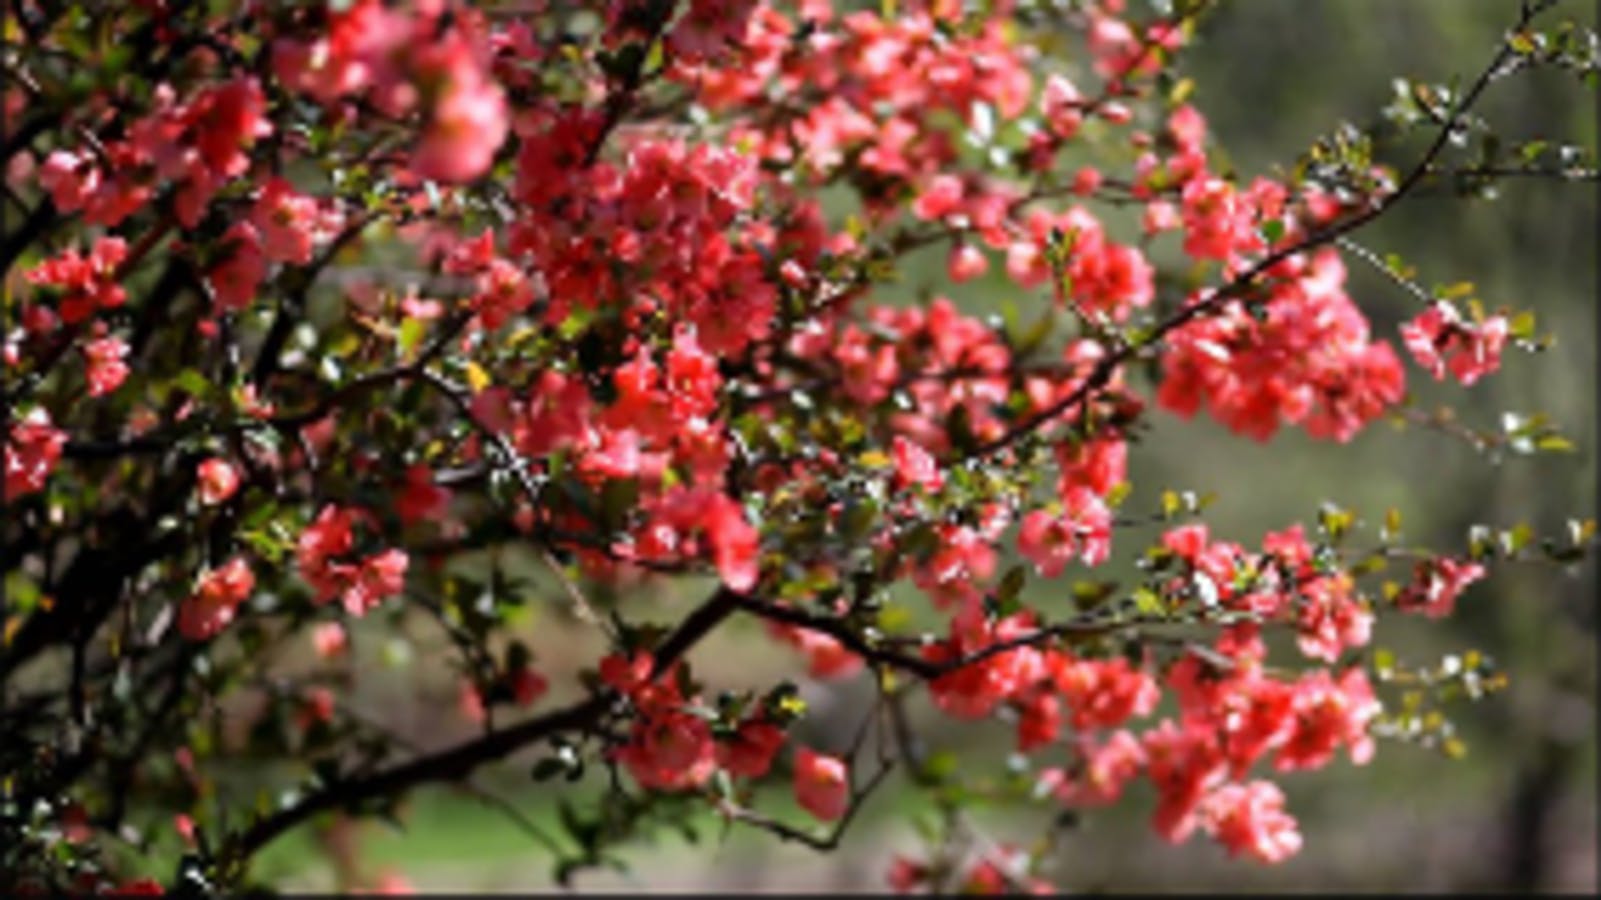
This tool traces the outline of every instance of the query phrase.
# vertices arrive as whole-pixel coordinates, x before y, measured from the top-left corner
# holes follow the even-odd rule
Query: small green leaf
[[[1549,452],[1572,452],[1576,449],[1574,444],[1568,439],[1560,435],[1548,434],[1537,439],[1535,445],[1538,450]]]
[[[1026,581],[1026,569],[1021,565],[1014,565],[1004,575],[996,591],[996,599],[998,603],[1004,605],[1011,604],[1018,596]]]
[[[879,609],[877,616],[877,627],[884,632],[896,632],[901,630],[912,623],[912,614],[904,605],[889,603]]]
[[[1134,591],[1132,597],[1136,611],[1143,615],[1150,616],[1160,615],[1166,611],[1160,596],[1154,591],[1147,587],[1141,586]]]
[[[959,767],[959,760],[954,754],[948,751],[938,751],[927,758],[923,768],[924,774],[937,781],[945,781],[955,775]]]
[[[1509,334],[1512,338],[1528,340],[1535,336],[1536,318],[1534,311],[1526,310],[1515,315],[1509,322]]]
[[[1115,509],[1121,506],[1123,502],[1131,494],[1133,487],[1132,483],[1124,481],[1114,485],[1108,492],[1106,496],[1106,501],[1107,505]]]
[[[1072,596],[1077,607],[1082,610],[1090,610],[1102,604],[1112,596],[1118,587],[1117,583],[1112,581],[1076,581],[1072,586]]]
[[[1161,496],[1161,501],[1163,517],[1167,519],[1173,518],[1182,509],[1182,502],[1179,496],[1175,491],[1169,490],[1164,490]]]
[[[1387,648],[1376,648],[1373,654],[1373,663],[1374,669],[1381,681],[1388,680],[1393,674],[1396,664],[1395,654]]]

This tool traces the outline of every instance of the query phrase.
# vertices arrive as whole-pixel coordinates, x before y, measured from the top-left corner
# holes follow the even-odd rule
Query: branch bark
[[[232,841],[224,853],[235,860],[247,858],[286,832],[321,812],[358,805],[362,802],[408,790],[424,783],[460,780],[484,764],[505,758],[518,750],[556,734],[587,729],[599,721],[618,698],[609,689],[552,712],[456,746],[365,777],[335,783],[297,803],[260,820]],[[725,588],[719,589],[681,621],[654,652],[654,674],[660,675],[738,609],[738,596]]]

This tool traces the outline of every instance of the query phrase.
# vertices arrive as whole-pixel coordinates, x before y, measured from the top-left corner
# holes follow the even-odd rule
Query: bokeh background
[[[1507,568],[1467,592],[1455,617],[1440,623],[1385,621],[1377,642],[1416,663],[1471,648],[1490,654],[1512,678],[1505,693],[1459,711],[1467,757],[1452,761],[1428,749],[1386,742],[1365,769],[1341,763],[1282,779],[1307,843],[1302,854],[1277,868],[1230,860],[1204,836],[1179,849],[1165,846],[1148,829],[1152,797],[1140,789],[1068,834],[1048,873],[1064,890],[1342,891],[1594,890],[1597,878],[1596,565],[1570,571],[1534,565]],[[1509,352],[1503,372],[1469,390],[1435,384],[1411,367],[1408,385],[1425,405],[1452,403],[1467,423],[1493,428],[1504,410],[1548,412],[1579,445],[1576,453],[1490,463],[1466,444],[1436,432],[1376,425],[1347,446],[1315,442],[1293,431],[1264,446],[1232,435],[1204,418],[1187,423],[1159,414],[1156,432],[1134,454],[1132,509],[1152,508],[1162,488],[1218,492],[1208,520],[1216,534],[1252,545],[1265,530],[1312,519],[1321,500],[1336,499],[1373,523],[1391,506],[1403,512],[1408,539],[1440,547],[1464,547],[1469,526],[1529,523],[1541,534],[1562,534],[1567,516],[1596,516],[1597,187],[1531,180],[1508,184],[1494,203],[1422,197],[1357,236],[1377,253],[1401,252],[1426,284],[1471,280],[1488,306],[1532,307],[1557,343],[1543,356]],[[1479,71],[1517,11],[1515,0],[1223,0],[1182,64],[1230,161],[1246,177],[1288,162],[1339,121],[1370,122],[1388,101],[1396,75],[1438,82]],[[529,757],[479,777],[477,791],[438,787],[414,794],[396,828],[366,824],[357,835],[364,877],[394,871],[421,890],[525,891],[552,887],[550,854],[482,796],[516,807],[534,827],[558,836],[556,796],[582,801],[595,785],[537,786],[528,778]],[[738,827],[724,838],[716,822],[703,821],[694,836],[672,832],[645,837],[623,849],[633,873],[592,872],[577,877],[577,889],[881,891],[889,855],[918,847],[904,816],[920,807],[911,790],[893,786],[873,799],[847,846],[827,856]],[[352,705],[423,747],[440,747],[471,732],[456,710],[456,688],[441,660],[414,646],[411,665],[396,665],[401,646],[376,631],[356,638],[360,661]],[[1561,74],[1533,73],[1506,80],[1491,89],[1483,109],[1504,135],[1597,145],[1596,96]],[[727,687],[801,674],[800,660],[742,622],[691,657],[704,683]],[[533,568],[529,576],[551,592],[522,625],[555,681],[593,658],[601,643],[584,625],[565,618],[549,578]],[[822,747],[840,747],[871,699],[866,682],[820,685],[801,679],[813,716],[799,737]],[[273,846],[256,873],[289,889],[327,889],[335,870],[308,829]],[[1415,301],[1353,259],[1349,288],[1384,336],[1415,311]],[[926,718],[932,741],[969,759],[1003,759],[1010,731]],[[970,310],[1033,302],[996,277],[953,294]],[[701,592],[696,584],[638,600],[665,622]],[[1027,838],[1034,819],[1005,811],[978,815],[998,838]],[[935,253],[914,262],[908,290],[937,284],[943,261]],[[1594,4],[1568,2],[1566,13],[1594,25]],[[775,791],[769,808],[782,816],[787,800]],[[1049,603],[1047,584],[1028,599]]]

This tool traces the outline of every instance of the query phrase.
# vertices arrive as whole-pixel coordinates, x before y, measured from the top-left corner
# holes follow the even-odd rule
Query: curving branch
[[[610,709],[619,696],[609,689],[555,711],[371,775],[333,783],[295,803],[260,820],[231,840],[222,851],[223,858],[235,861],[245,859],[297,825],[322,812],[357,806],[380,797],[403,792],[425,783],[459,781],[483,765],[504,758],[521,749],[552,736],[592,728]],[[654,676],[662,674],[738,608],[736,595],[721,588],[681,621],[654,652]]]
[[[751,809],[723,800],[717,802],[717,812],[729,820],[752,826],[777,836],[782,841],[799,843],[823,853],[836,849],[870,796],[877,790],[894,768],[894,761],[884,761],[865,782],[859,785],[852,784],[847,807],[843,815],[828,834],[821,837],[811,831],[788,824]]]

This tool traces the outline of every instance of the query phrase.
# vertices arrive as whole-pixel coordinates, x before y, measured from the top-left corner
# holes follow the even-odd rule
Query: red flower
[[[613,753],[642,787],[658,790],[673,791],[691,789],[704,783],[716,772],[716,749],[709,724],[702,718],[667,708],[652,714],[643,714],[636,721],[628,743]]]
[[[495,83],[459,28],[415,51],[415,75],[426,96],[432,95],[424,132],[412,160],[412,168],[422,177],[449,183],[469,181],[486,173],[510,129],[504,91]]]
[[[1223,756],[1216,744],[1215,736],[1199,722],[1181,728],[1171,720],[1164,720],[1157,728],[1144,734],[1143,739],[1149,776],[1160,794],[1153,824],[1159,836],[1171,843],[1179,843],[1185,840],[1198,824],[1197,811],[1206,794],[1223,781],[1226,774]]]
[[[938,175],[933,178],[913,203],[912,210],[917,217],[926,220],[940,219],[955,211],[962,200],[963,190],[961,179],[950,175]]]
[[[769,633],[793,646],[807,657],[808,673],[813,678],[829,680],[846,678],[861,670],[864,664],[860,656],[848,649],[836,639],[824,633],[804,628],[769,622],[767,628]]]
[[[601,660],[598,667],[598,673],[603,681],[614,689],[626,695],[632,695],[649,682],[653,668],[653,659],[649,653],[641,651],[636,653],[630,658],[626,658],[619,654],[611,654]]]
[[[243,151],[259,138],[271,135],[274,128],[266,116],[266,101],[259,84],[252,78],[240,78],[203,92],[188,109],[188,117],[202,164],[209,170],[207,174],[220,180],[240,176],[249,165],[249,158]]]
[[[48,413],[43,407],[36,407],[12,427],[5,443],[5,498],[10,501],[42,489],[51,472],[55,469],[67,440],[65,433],[53,427]]]
[[[224,503],[236,493],[240,483],[238,472],[232,464],[222,458],[211,458],[200,463],[197,470],[197,477],[199,488],[199,498],[204,505],[213,506]]]
[[[1192,321],[1170,335],[1157,399],[1161,406],[1186,417],[1205,404],[1216,418],[1235,431],[1265,442],[1283,424],[1303,424],[1311,435],[1345,442],[1404,396],[1404,374],[1390,345],[1370,341],[1368,320],[1344,292],[1345,268],[1334,250],[1321,250],[1306,260],[1291,258],[1276,268],[1283,279],[1254,314],[1237,300],[1223,305],[1217,314]],[[1190,299],[1191,303],[1208,302],[1204,294]]]
[[[410,523],[440,519],[448,509],[452,495],[451,491],[435,484],[432,472],[426,464],[418,463],[407,468],[404,489],[395,497],[395,509],[403,522]]]
[[[1074,486],[1068,492],[1066,510],[1060,514],[1053,514],[1044,510],[1034,510],[1024,517],[1018,537],[1018,550],[1032,562],[1040,575],[1049,578],[1058,576],[1076,555],[1085,565],[1095,566],[1105,561],[1110,553],[1111,513],[1102,500],[1087,488]]]
[[[1096,744],[1086,739],[1081,742],[1080,751],[1083,761],[1082,769],[1076,777],[1062,781],[1057,787],[1056,797],[1068,806],[1102,806],[1111,804],[1119,798],[1125,785],[1140,771],[1146,760],[1146,753],[1139,740],[1127,731],[1117,730],[1104,743]]]
[[[89,198],[97,192],[100,186],[100,169],[91,162],[92,157],[88,154],[78,154],[69,150],[57,149],[50,153],[38,170],[38,176],[41,186],[51,193],[52,202],[60,213],[69,214],[83,208]]]
[[[952,247],[947,266],[947,272],[952,281],[958,283],[970,281],[983,275],[988,271],[989,265],[988,257],[978,248],[969,243],[959,243]]]
[[[767,722],[756,720],[748,720],[742,723],[731,738],[718,744],[717,749],[718,765],[733,774],[758,779],[767,773],[776,754],[784,742],[784,733],[777,727]]]
[[[897,485],[902,488],[917,484],[931,491],[938,491],[943,485],[943,476],[934,457],[916,442],[897,435],[892,442],[892,451]]]
[[[1047,664],[1053,680],[1070,707],[1072,722],[1076,729],[1121,727],[1130,717],[1147,715],[1155,708],[1160,696],[1159,688],[1151,676],[1122,657],[1105,660],[1078,660],[1059,654],[1052,654]]]
[[[1484,577],[1487,571],[1480,563],[1462,562],[1446,557],[1437,557],[1417,562],[1411,583],[1396,596],[1395,603],[1400,610],[1411,612],[1419,612],[1429,618],[1438,619],[1449,615],[1453,611],[1456,599],[1468,586]]]
[[[1032,647],[1023,646],[997,653],[942,674],[929,684],[936,705],[949,716],[973,719],[984,717],[998,704],[1035,685],[1047,674],[1041,653]],[[923,659],[937,665],[964,658],[993,644],[1026,634],[1032,627],[1030,620],[1020,613],[992,625],[984,622],[965,627],[960,616],[951,623],[951,635],[947,640],[924,646]]]
[[[1331,759],[1337,747],[1343,744],[1347,746],[1353,762],[1363,765],[1373,754],[1373,742],[1367,731],[1369,723],[1381,710],[1364,671],[1352,667],[1337,683],[1323,670],[1304,675],[1294,686],[1293,719],[1289,734],[1274,764],[1281,771],[1321,768]]]
[[[315,198],[297,193],[285,178],[273,178],[264,185],[252,208],[250,221],[260,234],[263,255],[270,260],[301,265],[310,263],[315,244],[326,239],[337,221],[337,217],[325,214]]]
[[[233,620],[236,607],[248,599],[255,586],[254,575],[243,558],[235,557],[223,566],[202,575],[196,590],[180,606],[178,622],[180,632],[186,639],[198,641],[213,638]]]
[[[345,590],[343,597],[344,606],[351,615],[360,616],[389,597],[398,595],[403,591],[405,575],[409,566],[409,557],[404,551],[392,548],[368,557],[362,562],[356,582]]]
[[[1509,325],[1505,317],[1495,316],[1473,325],[1463,322],[1455,307],[1441,300],[1400,328],[1405,345],[1418,363],[1438,379],[1444,379],[1447,369],[1463,385],[1470,386],[1483,376],[1498,370],[1500,363],[1500,355],[1509,334]]]
[[[928,866],[897,854],[892,860],[890,869],[886,876],[886,880],[890,888],[897,893],[911,893],[928,878]]]
[[[296,725],[302,730],[308,730],[315,724],[332,722],[336,707],[336,701],[333,693],[329,688],[318,685],[306,688],[300,698],[296,716]]]
[[[740,505],[728,497],[719,494],[713,496],[703,524],[711,544],[713,560],[724,583],[733,591],[747,591],[755,586],[758,576],[759,533],[746,520]]]
[[[123,305],[126,293],[117,282],[118,270],[127,255],[126,241],[118,237],[102,237],[97,239],[89,256],[85,258],[72,248],[56,258],[48,259],[24,273],[24,278],[31,283],[51,286],[62,290],[60,309],[61,320],[70,325],[85,320],[97,309],[110,309]]]
[[[850,802],[846,763],[836,757],[820,754],[804,746],[797,749],[794,770],[794,792],[796,800],[801,807],[822,821],[835,821],[843,816]]]
[[[312,636],[313,644],[318,656],[327,659],[343,654],[348,648],[348,636],[343,626],[336,622],[326,622],[320,624],[313,629]]]
[[[530,666],[525,665],[513,671],[509,676],[513,700],[519,706],[527,707],[532,705],[548,691],[549,685],[547,679]]]
[[[220,307],[225,310],[243,310],[253,302],[260,284],[265,277],[266,263],[259,231],[252,223],[238,220],[222,238],[222,258],[207,271],[206,277]]]
[[[360,616],[389,597],[400,594],[410,559],[403,550],[391,549],[370,555],[359,561],[348,558],[354,547],[353,525],[361,513],[329,504],[321,510],[316,520],[303,531],[297,543],[297,561],[301,574],[315,591],[315,602],[324,604],[338,595],[350,615]]]
[[[1295,819],[1283,811],[1284,797],[1281,790],[1273,783],[1259,780],[1243,785],[1231,784],[1218,789],[1205,803],[1204,816],[1208,830],[1227,848],[1231,856],[1244,854],[1266,863],[1276,863],[1296,854],[1301,849],[1302,841]]]

